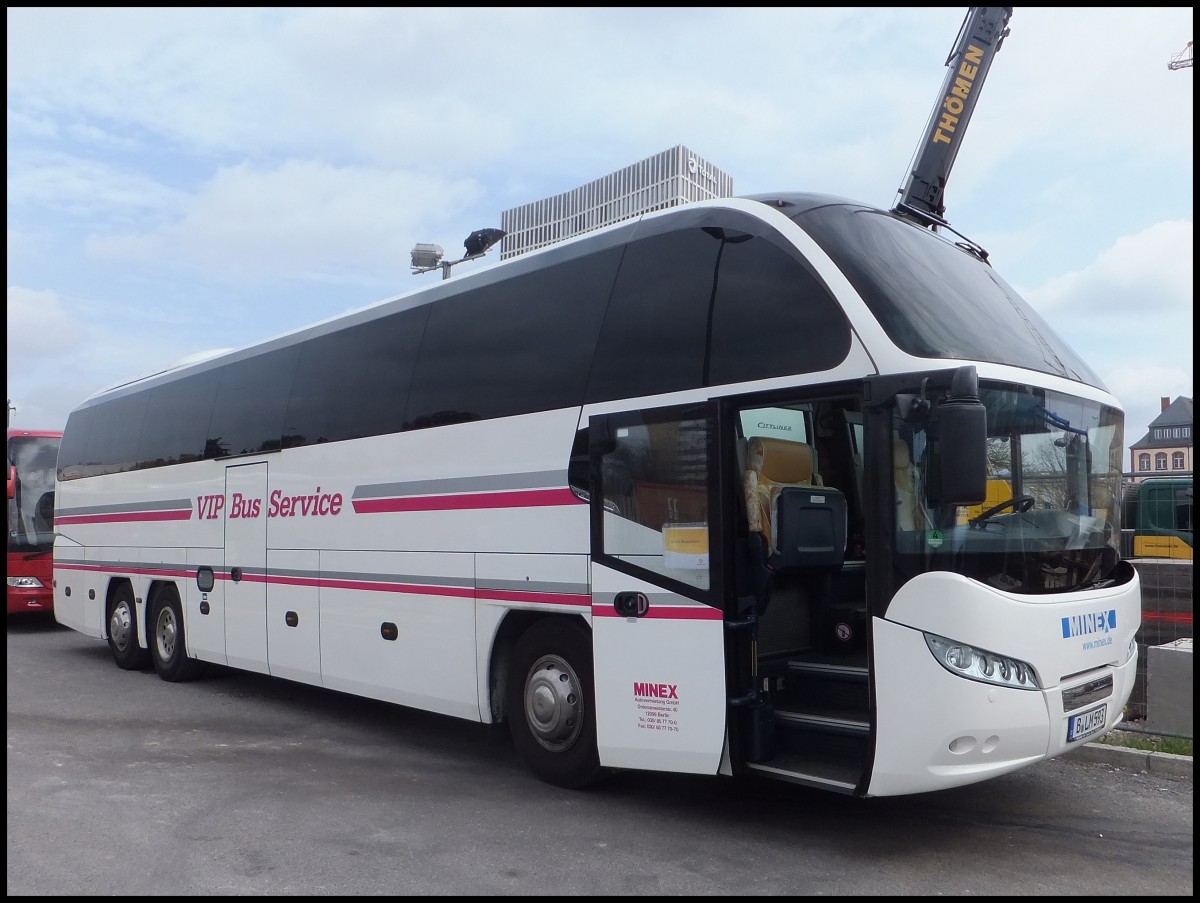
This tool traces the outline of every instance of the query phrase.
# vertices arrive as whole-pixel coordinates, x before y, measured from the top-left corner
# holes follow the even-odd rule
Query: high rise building
[[[506,233],[501,246],[501,258],[505,259],[648,212],[706,199],[733,196],[733,178],[684,146],[678,145],[572,190],[503,211],[500,228]]]

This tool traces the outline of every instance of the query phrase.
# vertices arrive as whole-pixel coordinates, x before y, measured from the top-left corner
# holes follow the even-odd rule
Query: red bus
[[[8,429],[7,438],[8,475],[7,480],[8,536],[7,569],[7,613],[53,612],[53,576],[54,508],[57,460],[62,431]]]

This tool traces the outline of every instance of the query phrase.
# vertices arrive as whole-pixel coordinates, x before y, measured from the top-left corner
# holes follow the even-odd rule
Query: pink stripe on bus
[[[590,596],[583,594],[525,591],[510,591],[494,589],[481,588],[476,591],[477,598],[509,602],[525,602],[586,607],[592,602]]]

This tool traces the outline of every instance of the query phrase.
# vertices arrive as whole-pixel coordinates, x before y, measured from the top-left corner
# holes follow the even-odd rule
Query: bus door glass
[[[589,429],[592,496],[592,603],[598,742],[601,761],[605,766],[715,774],[719,766],[725,735],[725,679],[723,623],[719,574],[721,537],[716,479],[715,405],[690,405],[676,408],[592,417]]]

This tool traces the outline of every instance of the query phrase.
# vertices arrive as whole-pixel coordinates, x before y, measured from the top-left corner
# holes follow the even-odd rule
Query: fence
[[[1126,714],[1127,722],[1122,729],[1160,733],[1147,727],[1148,702],[1152,695],[1162,696],[1163,687],[1148,691],[1149,648],[1193,637],[1193,601],[1192,560],[1148,559],[1132,559],[1139,574],[1142,586],[1142,625],[1138,633],[1139,656],[1137,677]],[[1191,692],[1190,679],[1187,687],[1171,687],[1168,695],[1174,698],[1184,691],[1190,699]],[[1185,735],[1191,740],[1191,730]]]

